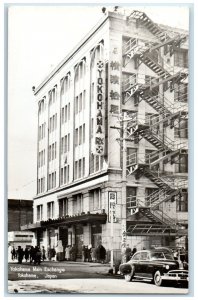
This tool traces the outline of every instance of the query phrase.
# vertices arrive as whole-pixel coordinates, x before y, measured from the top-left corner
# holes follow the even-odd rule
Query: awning
[[[80,224],[84,225],[89,224],[97,224],[95,223],[105,224],[107,219],[107,215],[104,211],[103,213],[98,213],[94,214],[88,213],[87,214],[83,213],[76,215],[72,216],[68,216],[62,217],[55,219],[49,219],[45,221],[42,221],[31,224],[26,224],[28,225],[21,226],[21,230],[31,230],[33,231],[40,228],[53,227],[57,227],[63,225],[71,226],[76,224]]]

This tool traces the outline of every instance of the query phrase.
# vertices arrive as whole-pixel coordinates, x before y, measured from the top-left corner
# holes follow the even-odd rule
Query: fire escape
[[[148,120],[135,113],[131,114],[126,129],[127,140],[137,143],[143,138],[153,145],[156,150],[149,154],[136,152],[127,156],[127,176],[134,174],[137,179],[144,175],[159,188],[148,196],[141,199],[134,197],[127,198],[127,205],[132,214],[137,212],[149,219],[149,223],[144,222],[129,224],[127,231],[129,235],[137,234],[140,235],[151,235],[161,233],[165,235],[182,236],[187,234],[187,230],[175,220],[171,218],[159,209],[160,204],[169,201],[175,201],[176,197],[180,197],[187,191],[187,180],[176,181],[158,170],[157,172],[155,168],[160,162],[174,164],[181,154],[188,155],[188,148],[186,143],[177,143],[169,138],[163,130],[168,127],[174,128],[175,124],[188,119],[187,105],[179,101],[183,100],[178,98],[180,105],[174,106],[165,96],[164,92],[168,91],[173,92],[175,83],[186,83],[188,74],[186,69],[176,68],[172,67],[161,58],[159,62],[153,59],[153,51],[163,47],[165,56],[168,52],[171,57],[174,53],[174,49],[179,47],[188,38],[184,35],[167,33],[151,20],[144,12],[134,11],[128,18],[128,25],[134,19],[138,22],[145,25],[148,30],[156,37],[156,42],[146,43],[136,38],[131,38],[124,44],[123,53],[124,67],[132,60],[138,62],[138,67],[142,62],[155,73],[156,77],[145,82],[145,76],[138,73],[129,76],[123,82],[122,88],[123,96],[123,104],[133,99],[135,107],[139,105],[140,101],[144,101],[152,107],[156,111],[156,115],[152,119]],[[159,86],[163,87],[163,92],[160,93]],[[183,94],[183,98],[188,95]]]

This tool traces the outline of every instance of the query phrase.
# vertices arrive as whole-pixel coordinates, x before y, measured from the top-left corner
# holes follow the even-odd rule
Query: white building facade
[[[64,248],[68,245],[76,245],[79,259],[81,255],[82,245],[91,245],[95,247],[101,243],[108,250],[115,249],[118,253],[127,244],[138,249],[145,247],[181,244],[187,246],[188,194],[187,182],[188,164],[187,128],[188,122],[188,34],[182,30],[156,25],[145,13],[133,11],[128,16],[115,12],[108,12],[103,19],[34,91],[38,103],[37,182],[37,194],[34,200],[34,222],[27,227],[35,232],[38,245],[54,247],[60,240]]]

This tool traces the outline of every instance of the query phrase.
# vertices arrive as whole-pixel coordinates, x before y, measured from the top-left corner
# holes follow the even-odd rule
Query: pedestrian
[[[54,245],[52,249],[51,247],[50,254],[51,260],[55,260],[56,253]]]
[[[132,257],[137,251],[137,249],[135,245],[132,251]]]
[[[128,243],[125,251],[126,258],[126,262],[128,262],[130,260],[132,252],[131,251],[131,247],[130,249],[129,245]]]
[[[34,262],[35,260],[35,249],[32,245],[29,252],[30,256],[30,264]]]
[[[51,259],[51,249],[50,245],[48,245],[47,250],[47,256],[50,261]]]
[[[44,246],[43,245],[41,250],[42,258],[43,262],[46,258],[46,251]]]
[[[91,250],[91,258],[92,262],[96,262],[97,257],[96,252],[96,248],[92,247]]]
[[[26,262],[28,261],[29,257],[29,250],[27,246],[26,247],[24,253],[25,258]]]
[[[92,245],[90,244],[88,247],[88,262],[91,262],[92,260],[91,253],[92,249]]]
[[[106,250],[102,244],[100,244],[99,247],[99,261],[102,263],[104,263],[106,258]]]
[[[13,248],[11,252],[12,256],[12,260],[14,261],[16,257],[16,251],[13,245]]]
[[[85,262],[85,254],[86,248],[85,250],[85,245],[82,245],[82,261]]]
[[[35,249],[35,257],[34,264],[36,264],[40,265],[41,259],[41,255],[42,257],[41,251],[39,246],[36,246]]]
[[[66,261],[69,261],[70,259],[70,246],[68,246],[70,245],[66,246],[65,253],[65,257]]]
[[[24,252],[22,248],[20,247],[22,246],[18,246],[17,255],[18,253],[18,263],[21,264],[22,264],[23,256],[24,256]]]
[[[173,254],[174,258],[174,260],[178,260],[179,256],[179,251],[177,250],[175,250]]]

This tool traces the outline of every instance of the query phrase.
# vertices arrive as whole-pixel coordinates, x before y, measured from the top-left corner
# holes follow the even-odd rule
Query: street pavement
[[[161,287],[158,287],[148,282],[139,281],[127,282],[119,275],[113,275],[109,273],[110,268],[110,264],[106,264],[82,262],[56,262],[49,261],[45,262],[42,262],[40,266],[36,266],[25,263],[22,264],[12,263],[8,265],[8,294],[22,294],[26,293],[31,294],[43,293],[42,294],[50,293],[61,294],[59,293],[68,294],[146,294],[175,294],[182,295],[188,293],[188,289],[180,287],[166,285]]]

